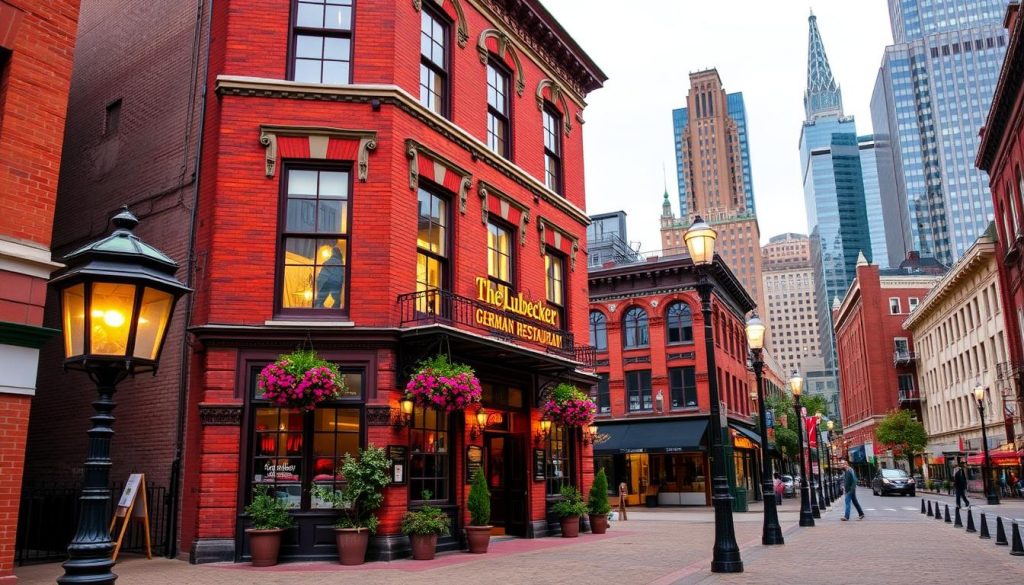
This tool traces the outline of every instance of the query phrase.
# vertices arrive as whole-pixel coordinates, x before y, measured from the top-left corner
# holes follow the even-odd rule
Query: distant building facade
[[[773,325],[770,331],[770,348],[786,375],[794,371],[820,370],[824,366],[818,341],[818,326],[808,237],[802,234],[789,233],[775,236],[761,248],[765,303],[763,311]]]
[[[600,267],[608,262],[624,263],[641,261],[639,252],[633,248],[627,237],[626,212],[620,211],[607,213],[591,215],[590,219],[591,223],[587,226],[587,260],[588,268]]]

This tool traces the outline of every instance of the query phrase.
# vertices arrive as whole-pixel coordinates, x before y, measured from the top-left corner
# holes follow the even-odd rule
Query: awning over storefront
[[[742,435],[748,438],[756,444],[760,446],[761,438],[759,433],[734,423],[730,423],[730,427]]]
[[[598,424],[598,436],[607,435],[608,439],[594,446],[594,455],[605,454],[636,453],[659,453],[693,451],[703,450],[703,438],[708,422],[706,418],[694,419],[639,421],[616,424]]]
[[[992,465],[1015,466],[1021,464],[1021,459],[1024,455],[1021,451],[990,451],[989,455]],[[967,457],[967,465],[980,466],[984,464],[984,453],[978,453]]]

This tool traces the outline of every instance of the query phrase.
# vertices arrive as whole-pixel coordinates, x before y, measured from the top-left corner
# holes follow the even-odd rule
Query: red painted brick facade
[[[895,270],[881,274],[878,266],[865,263],[857,265],[855,279],[839,308],[833,308],[839,368],[843,434],[849,449],[863,448],[866,443],[872,442],[875,457],[883,458],[885,448],[875,437],[875,427],[888,412],[898,408],[912,409],[921,421],[920,398],[900,401],[898,376],[912,375],[914,389],[919,388],[914,365],[914,340],[902,324],[910,310],[910,298],[922,299],[937,281],[937,276],[908,274]],[[907,352],[897,358],[895,345],[897,337],[907,341]],[[898,299],[898,307],[894,310],[890,308],[890,299]]]
[[[996,242],[1002,305],[1007,308],[1004,312],[1006,341],[1008,348],[1008,362],[997,365],[999,378],[1012,380],[1017,402],[1016,413],[1024,413],[1024,314],[1021,309],[1024,305],[1024,184],[1021,179],[1024,168],[1024,80],[1020,71],[1024,55],[1024,19],[1020,18],[1020,5],[1011,3],[1008,7],[1004,23],[1009,33],[1008,47],[985,126],[982,130],[976,164],[978,168],[987,172],[995,210]]]
[[[79,6],[79,0],[53,0],[42,2],[19,0],[0,0],[0,200],[4,201],[0,221],[0,358],[5,366],[4,381],[0,382],[0,583],[14,583],[13,563],[30,412],[35,391],[38,348],[49,335],[42,328],[46,298],[46,281],[50,272],[58,266],[50,261],[50,245],[66,111]]]

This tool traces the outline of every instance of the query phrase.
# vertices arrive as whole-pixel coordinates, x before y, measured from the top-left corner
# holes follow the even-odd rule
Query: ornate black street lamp
[[[66,573],[56,581],[62,584],[113,584],[117,577],[111,570],[114,564],[111,556],[114,546],[109,534],[110,500],[109,477],[115,386],[126,377],[138,373],[156,371],[174,306],[179,298],[190,290],[173,277],[178,265],[161,252],[143,242],[131,232],[139,220],[125,208],[112,221],[116,229],[107,237],[74,251],[63,259],[67,266],[51,282],[58,289],[62,310],[62,325],[65,348],[64,368],[84,370],[98,387],[99,399],[95,402],[84,469],[80,515],[76,534],[68,547],[68,560],[62,565]]]
[[[715,286],[706,271],[714,262],[714,247],[717,233],[698,216],[683,236],[698,277],[696,288],[701,299],[710,405],[710,453],[712,465],[712,498],[715,515],[715,542],[713,548],[712,572],[738,573],[744,570],[735,536],[732,514],[732,497],[729,490],[725,457],[725,430],[723,426],[717,381],[713,336],[711,295]]]
[[[835,502],[838,498],[838,494],[835,488],[835,477],[831,447],[833,439],[832,433],[834,426],[834,420],[826,420],[826,426],[828,441],[824,446],[829,469],[827,486],[828,488],[828,496],[831,502]]]
[[[820,412],[816,412],[815,415],[816,422],[815,426],[816,442],[815,454],[818,461],[818,499],[820,503],[820,508],[825,509],[831,502],[826,498],[826,494],[824,478],[826,477],[822,454],[821,426],[824,415]]]
[[[815,526],[814,517],[811,506],[810,490],[808,484],[808,473],[804,451],[803,437],[804,425],[800,402],[800,397],[802,390],[803,380],[795,370],[790,380],[790,388],[795,400],[794,406],[798,424],[798,456],[800,461],[801,479],[800,491],[801,495],[801,501],[799,521],[799,526]]]
[[[974,394],[976,399],[980,417],[984,453],[983,470],[983,485],[989,505],[996,505],[1000,504],[1000,499],[991,477],[991,463],[987,439],[987,435],[985,421],[985,412],[984,399],[987,388],[983,386],[979,382],[974,389]]]
[[[762,545],[778,545],[785,544],[777,513],[773,478],[770,459],[767,427],[763,377],[763,346],[766,327],[755,312],[746,324],[746,333],[749,347],[752,354],[752,363],[755,374],[761,444],[762,484],[764,515],[762,538]]]

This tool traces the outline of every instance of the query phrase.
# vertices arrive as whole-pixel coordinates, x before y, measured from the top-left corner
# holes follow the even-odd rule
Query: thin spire
[[[816,18],[812,12],[809,18],[809,30],[807,76],[807,86],[804,98],[805,113],[808,120],[830,114],[842,115],[842,100],[841,91],[835,81],[827,58]]]

